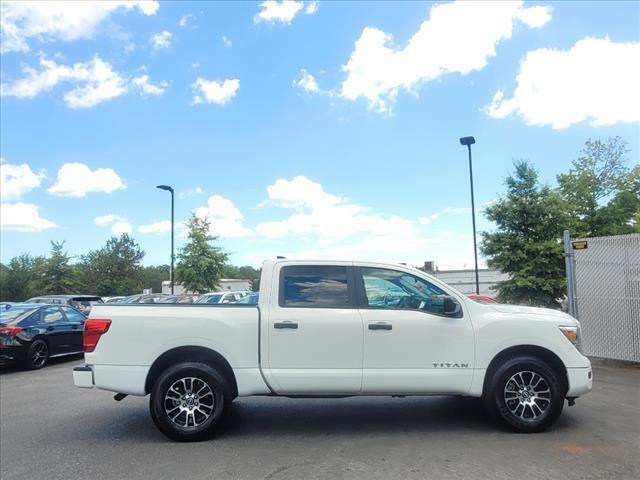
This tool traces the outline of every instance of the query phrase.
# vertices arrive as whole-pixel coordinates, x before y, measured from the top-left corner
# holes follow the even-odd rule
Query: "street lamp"
[[[171,186],[165,185],[159,185],[155,188],[171,192],[171,257],[170,274],[170,278],[171,294],[174,295],[174,190]]]
[[[471,145],[476,143],[473,136],[469,136],[460,138],[460,144],[468,147],[469,166],[470,180],[471,202],[472,213],[473,233],[474,256],[475,264],[475,272],[476,294],[479,294],[479,280],[478,265],[477,252],[476,229],[475,215],[474,194],[473,181],[472,162]]]

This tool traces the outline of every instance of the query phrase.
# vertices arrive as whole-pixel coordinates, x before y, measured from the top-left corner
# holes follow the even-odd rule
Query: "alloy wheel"
[[[165,395],[164,402],[164,407],[166,415],[170,418],[173,423],[183,428],[195,428],[206,422],[211,416],[215,408],[215,397],[212,389],[209,384],[200,378],[192,377],[184,377],[176,381],[170,386]]]
[[[547,380],[538,373],[530,371],[521,371],[512,375],[506,383],[503,394],[505,403],[510,412],[515,416],[525,421],[537,421],[547,412],[551,403],[551,390]]]

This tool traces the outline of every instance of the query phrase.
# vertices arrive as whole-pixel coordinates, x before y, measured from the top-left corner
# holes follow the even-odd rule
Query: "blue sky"
[[[567,170],[586,139],[620,135],[630,143],[630,165],[640,162],[640,4],[636,2],[453,2],[303,2],[221,2],[104,2],[89,6],[51,3],[2,2],[1,107],[2,205],[2,262],[20,253],[45,254],[52,240],[63,240],[73,256],[101,246],[112,234],[129,231],[146,251],[146,264],[169,263],[169,195],[154,188],[158,184],[171,184],[176,190],[176,222],[182,222],[193,212],[209,217],[233,263],[257,265],[272,256],[358,258],[418,264],[433,259],[442,269],[473,266],[466,152],[458,143],[459,136],[474,135],[476,204],[485,205],[504,192],[503,181],[515,159],[529,158],[540,170],[543,180],[552,184],[556,174]],[[493,227],[478,213],[479,231]],[[177,246],[185,242],[178,227]]]

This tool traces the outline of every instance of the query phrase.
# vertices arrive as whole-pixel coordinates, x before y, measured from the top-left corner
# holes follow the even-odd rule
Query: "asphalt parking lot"
[[[76,389],[72,383],[71,368],[82,360],[77,357],[71,360],[59,361],[39,371],[23,371],[13,368],[0,370],[0,476],[3,480],[44,478],[53,479],[263,479],[511,479],[640,479],[640,368],[596,367],[594,391],[566,410],[553,428],[544,434],[518,435],[500,431],[487,419],[477,400],[437,397],[425,398],[361,398],[318,400],[251,398],[237,400],[227,423],[214,439],[201,443],[183,444],[169,442],[156,430],[148,414],[147,399],[129,397],[117,404],[108,392]]]

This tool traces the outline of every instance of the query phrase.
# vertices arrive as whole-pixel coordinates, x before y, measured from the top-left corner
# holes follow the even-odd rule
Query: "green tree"
[[[587,140],[577,159],[572,162],[572,167],[568,173],[557,175],[559,191],[566,204],[566,209],[570,216],[568,227],[573,236],[604,236],[640,232],[640,225],[637,220],[640,215],[640,166],[630,169],[626,166],[627,161],[626,156],[629,151],[626,143],[621,137],[613,137],[604,142],[600,140]]]
[[[28,254],[23,254],[11,259],[7,265],[3,265],[0,269],[0,300],[5,301],[24,301],[39,294],[38,287],[40,279],[39,274],[43,267],[45,261],[45,257],[39,256],[34,257]]]
[[[143,288],[151,288],[153,292],[162,292],[162,282],[166,280],[170,280],[170,265],[159,265],[157,266],[147,266],[142,268],[141,275],[141,280]]]
[[[188,234],[188,240],[178,255],[178,262],[176,270],[176,283],[183,285],[186,290],[201,293],[215,289],[224,271],[228,255],[221,249],[210,244],[218,238],[210,234],[210,222],[205,218],[201,218],[194,215],[187,221]]]
[[[506,178],[507,194],[485,210],[486,217],[498,226],[493,233],[482,232],[481,252],[488,260],[488,265],[509,275],[510,279],[500,282],[497,287],[499,299],[503,302],[552,307],[559,307],[558,301],[565,293],[565,277],[563,248],[560,240],[565,220],[565,215],[559,195],[548,187],[539,185],[538,171],[526,161],[516,161],[514,173]]]
[[[70,258],[64,250],[65,241],[59,242],[51,241],[51,254],[43,261],[41,266],[37,271],[38,277],[37,286],[40,294],[68,294],[75,293],[80,285],[77,273],[73,266],[69,264]]]
[[[225,278],[246,279],[251,280],[251,287],[253,291],[259,291],[259,286],[261,273],[261,269],[257,269],[251,266],[239,266],[227,265],[223,273],[223,277]]]
[[[144,257],[145,253],[129,234],[124,234],[119,237],[111,237],[101,249],[92,251],[82,257],[82,266],[84,273],[83,277],[88,292],[102,296],[113,295],[128,295],[141,292],[143,287],[142,280],[142,269],[141,262]]]

